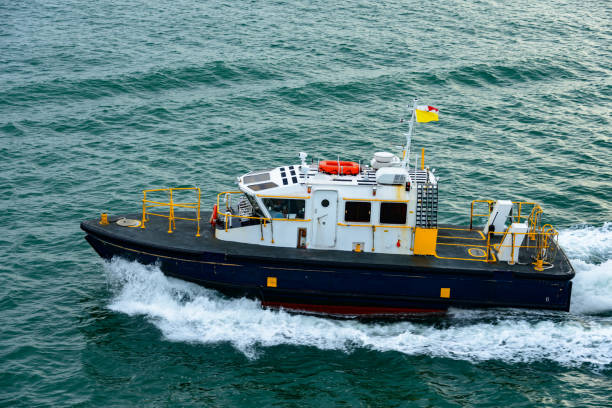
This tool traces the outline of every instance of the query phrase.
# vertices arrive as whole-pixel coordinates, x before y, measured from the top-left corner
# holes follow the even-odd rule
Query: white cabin
[[[240,192],[225,192],[218,195],[218,214],[219,228],[215,228],[216,239],[269,246],[399,254],[434,254],[437,229],[437,180],[429,169],[408,169],[394,154],[379,151],[367,166],[358,166],[357,163],[333,161],[306,164],[306,154],[300,153],[302,163],[247,173],[237,179]]]

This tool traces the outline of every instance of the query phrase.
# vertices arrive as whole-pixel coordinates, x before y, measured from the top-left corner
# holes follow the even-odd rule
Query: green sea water
[[[164,1],[0,0],[0,407],[110,406],[315,407],[612,406],[612,52],[611,7],[609,1],[453,1],[436,3],[408,1]],[[576,270],[571,313],[508,310],[452,310],[445,316],[392,322],[337,320],[263,310],[255,300],[226,298],[213,291],[163,276],[159,269],[119,260],[105,264],[85,242],[78,222],[98,215],[138,211],[141,189],[196,185],[203,189],[205,206],[211,208],[216,192],[235,188],[235,177],[246,171],[297,162],[299,150],[316,157],[368,161],[374,151],[393,151],[404,140],[406,108],[414,96],[440,109],[440,122],[418,125],[412,151],[426,147],[426,160],[440,178],[440,220],[467,224],[470,199],[507,198],[539,202],[560,232],[560,241]]]

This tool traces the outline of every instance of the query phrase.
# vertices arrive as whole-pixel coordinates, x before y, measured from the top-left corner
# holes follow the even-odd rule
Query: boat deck
[[[464,227],[449,225],[441,225],[438,230],[436,249],[436,257],[443,259],[455,259],[469,261],[482,261],[486,260],[487,242],[487,238],[481,229],[471,229]],[[498,237],[494,237],[492,244],[499,244],[500,238]],[[492,254],[493,259],[495,254]]]
[[[535,278],[567,280],[574,276],[574,271],[562,250],[558,247],[552,266],[540,272],[534,270],[530,254],[521,252],[518,264],[510,265],[506,262],[486,262],[487,239],[481,230],[458,226],[446,225],[439,226],[438,236],[435,256],[412,256],[363,252],[359,253],[344,251],[289,248],[283,248],[281,253],[276,247],[231,242],[219,240],[214,237],[212,229],[207,222],[211,213],[202,211],[201,237],[196,237],[196,226],[194,222],[177,220],[175,232],[168,234],[168,220],[160,217],[151,217],[144,229],[136,227],[123,227],[116,224],[117,216],[109,216],[110,225],[100,225],[98,219],[84,221],[80,226],[83,230],[99,238],[119,245],[123,243],[148,248],[154,253],[166,254],[170,253],[174,256],[196,257],[211,254],[223,255],[225,262],[243,262],[248,259],[282,263],[284,265],[291,263],[335,267],[391,269],[401,273],[425,270],[446,273],[492,274],[496,272],[509,272]],[[128,214],[125,218],[140,219],[140,214]],[[498,237],[492,244],[500,242]]]

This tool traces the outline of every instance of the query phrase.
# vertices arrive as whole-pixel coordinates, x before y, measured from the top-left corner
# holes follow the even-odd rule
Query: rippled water
[[[74,2],[0,2],[0,226],[0,277],[0,406],[106,405],[189,406],[497,406],[609,406],[612,370],[612,190],[610,6],[605,2],[571,4],[555,1],[532,2],[456,1],[440,4],[417,2],[193,2]],[[427,147],[427,161],[440,177],[442,221],[465,223],[471,198],[512,198],[541,202],[548,220],[559,227],[561,243],[577,271],[570,313],[505,310],[452,310],[447,316],[400,322],[343,321],[261,310],[255,301],[225,298],[213,291],[163,276],[157,269],[119,260],[105,265],[83,240],[78,221],[101,213],[137,211],[142,188],[197,185],[203,188],[206,206],[212,205],[214,194],[233,186],[235,176],[247,170],[296,161],[299,150],[318,158],[369,159],[373,151],[394,149],[402,140],[404,110],[414,95],[441,109],[440,122],[418,125],[412,148]]]

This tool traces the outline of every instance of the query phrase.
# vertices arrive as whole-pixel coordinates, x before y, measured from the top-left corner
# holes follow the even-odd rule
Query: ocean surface
[[[106,406],[317,407],[612,406],[612,8],[607,1],[383,1],[167,1],[0,0],[0,407]],[[338,320],[261,309],[258,301],[225,298],[214,291],[163,276],[158,269],[119,259],[105,264],[86,243],[78,222],[104,213],[138,212],[143,189],[193,185],[203,188],[205,207],[212,207],[216,192],[235,188],[235,177],[248,170],[298,162],[298,152],[305,151],[315,158],[370,159],[374,151],[395,151],[403,143],[408,105],[414,97],[440,109],[440,122],[417,125],[412,151],[426,147],[426,160],[440,178],[440,218],[443,222],[468,223],[470,199],[485,198],[538,201],[545,208],[545,219],[559,228],[560,242],[576,268],[571,313],[513,310],[451,310],[448,315],[393,322]]]

